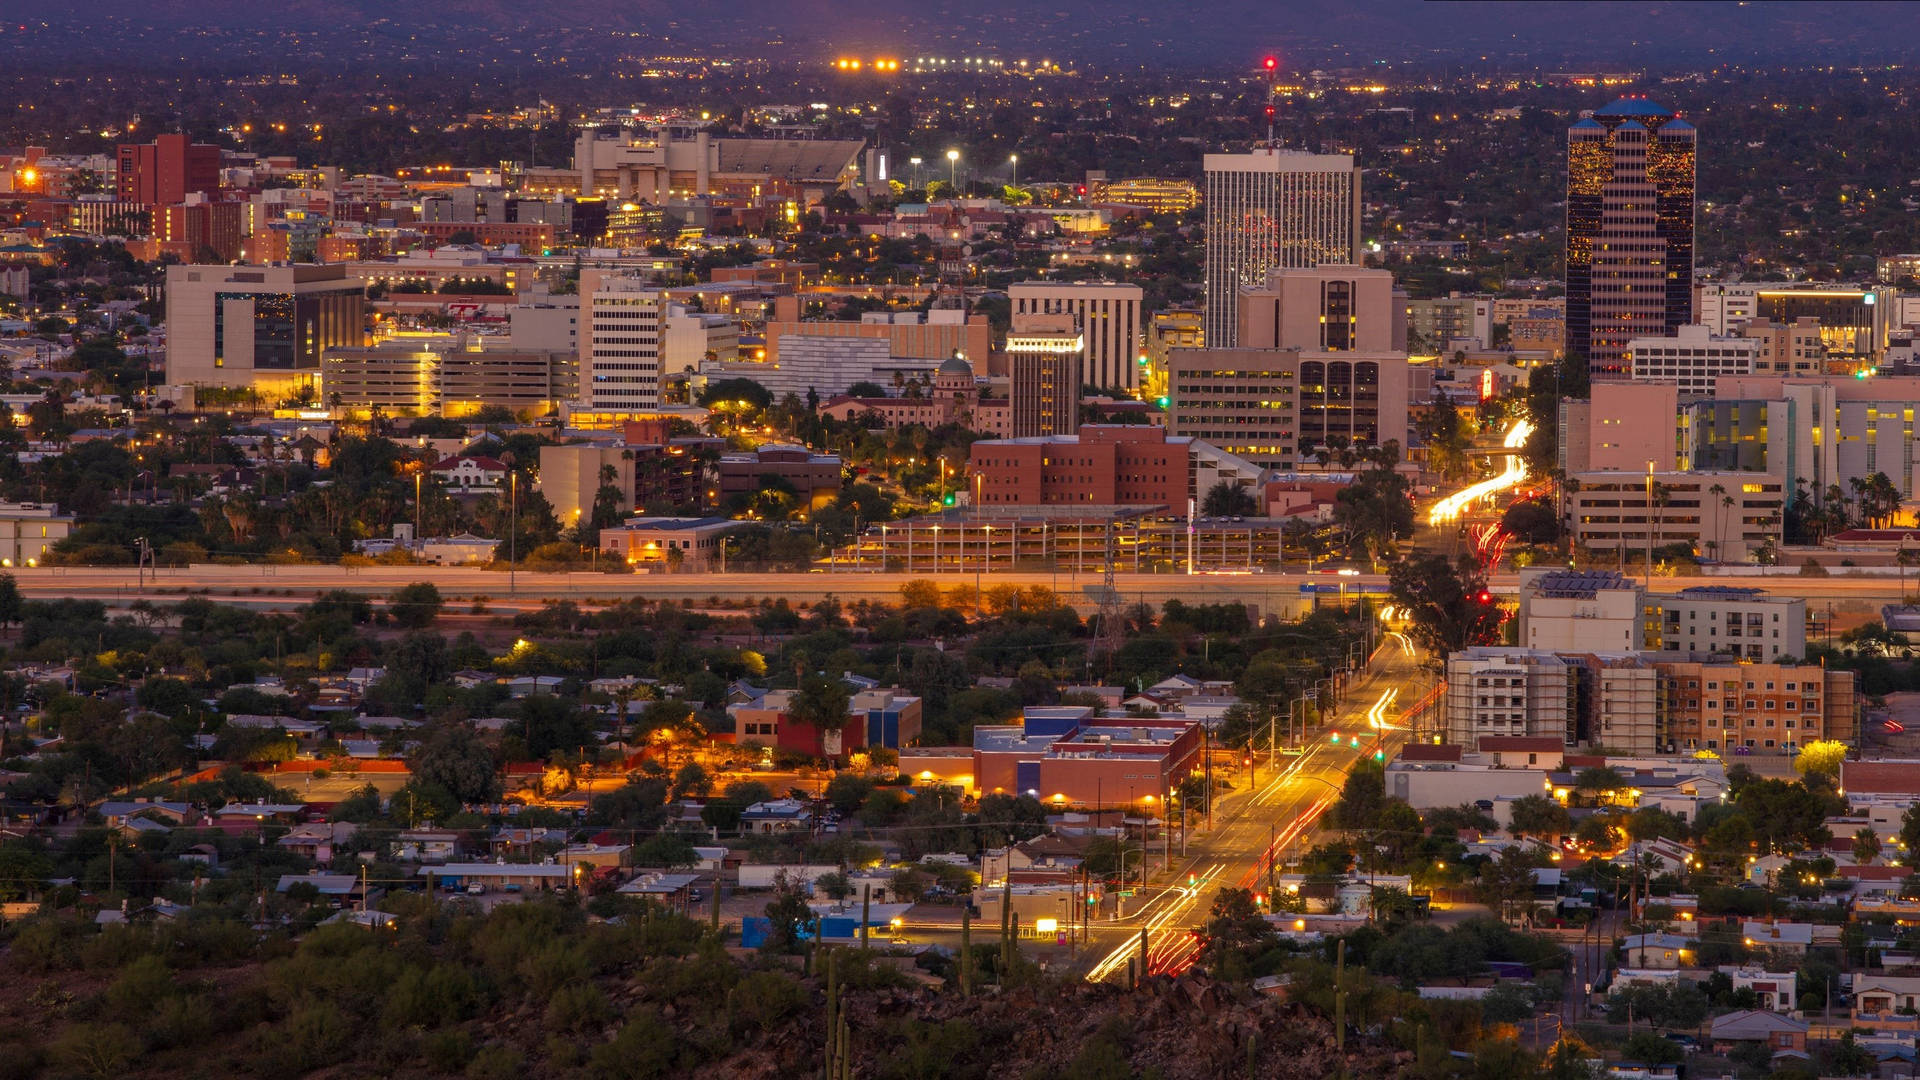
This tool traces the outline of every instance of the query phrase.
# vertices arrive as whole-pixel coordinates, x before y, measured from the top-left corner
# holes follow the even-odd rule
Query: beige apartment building
[[[1566,521],[1574,541],[1602,561],[1614,553],[1623,566],[1630,553],[1644,558],[1646,550],[1683,544],[1699,556],[1730,562],[1746,561],[1770,542],[1777,547],[1781,541],[1784,486],[1779,476],[1744,472],[1662,472],[1581,472],[1570,477],[1565,498]]]
[[[1731,658],[1672,652],[1647,654],[1663,677],[1669,737],[1676,750],[1784,752],[1824,738],[1857,738],[1859,705],[1854,672],[1804,664],[1780,663],[1738,663]]]
[[[0,503],[0,567],[8,568],[36,566],[45,561],[47,550],[66,538],[71,532],[77,519],[73,516],[61,514],[55,505],[22,501],[22,503]]]
[[[1576,741],[1578,675],[1571,663],[1548,651],[1506,647],[1473,647],[1449,655],[1444,695],[1446,743],[1472,747],[1482,735],[1553,737],[1567,743]]]

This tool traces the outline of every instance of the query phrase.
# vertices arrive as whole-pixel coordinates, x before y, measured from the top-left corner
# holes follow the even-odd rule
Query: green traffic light
[[[1384,751],[1376,750],[1373,755],[1374,760],[1377,762],[1384,762]]]
[[[1341,740],[1337,732],[1331,734],[1330,743],[1337,746]]]
[[[1351,746],[1354,748],[1359,748],[1361,744],[1361,740],[1358,736],[1354,736],[1351,740]]]

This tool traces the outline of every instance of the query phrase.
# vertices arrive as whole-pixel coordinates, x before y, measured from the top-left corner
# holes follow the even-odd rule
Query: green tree
[[[0,632],[19,624],[23,618],[25,607],[24,599],[13,574],[9,573],[0,573]]]
[[[1397,537],[1411,537],[1415,526],[1414,509],[1409,479],[1390,468],[1380,467],[1361,472],[1352,483],[1337,490],[1333,519],[1356,542],[1363,546],[1370,562],[1377,567],[1382,555]]]
[[[1472,646],[1494,642],[1505,614],[1488,589],[1484,573],[1472,556],[1463,555],[1455,560],[1436,554],[1402,560],[1389,570],[1389,588],[1395,606],[1406,613],[1417,641],[1439,658]]]
[[[805,889],[797,879],[789,878],[784,872],[776,875],[773,899],[765,905],[764,913],[770,924],[769,934],[763,947],[772,952],[798,952],[814,924],[814,916],[807,902]]]
[[[1878,857],[1881,851],[1881,841],[1872,828],[1863,826],[1853,835],[1851,847],[1855,862],[1863,865],[1871,863]]]
[[[1229,887],[1218,892],[1211,906],[1208,920],[1201,931],[1202,944],[1200,962],[1214,978],[1230,982],[1246,981],[1252,974],[1252,960],[1273,946],[1278,935],[1256,906],[1251,890]]]
[[[409,761],[409,768],[417,779],[442,786],[455,800],[464,803],[485,803],[498,798],[499,782],[492,752],[473,729],[463,724],[444,724],[428,733]]]
[[[441,595],[436,586],[429,582],[418,582],[402,586],[387,597],[388,613],[395,623],[403,627],[417,629],[432,625],[439,613],[443,603]]]
[[[1210,517],[1252,516],[1259,511],[1254,498],[1246,489],[1227,479],[1216,483],[1206,492],[1201,505],[1201,513]]]
[[[1516,836],[1530,836],[1542,838],[1552,838],[1570,834],[1572,827],[1571,817],[1566,809],[1547,795],[1528,795],[1514,800],[1510,807],[1510,823],[1507,831]]]

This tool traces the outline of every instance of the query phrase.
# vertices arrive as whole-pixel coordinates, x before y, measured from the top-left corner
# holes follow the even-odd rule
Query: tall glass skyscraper
[[[1270,268],[1309,268],[1325,264],[1358,264],[1360,260],[1360,173],[1351,155],[1326,155],[1261,147],[1247,154],[1205,154],[1207,251],[1204,344],[1208,349],[1236,347],[1238,289],[1265,284]]]
[[[1694,259],[1696,130],[1668,108],[1640,98],[1622,98],[1574,124],[1568,131],[1568,170],[1565,345],[1568,356],[1585,358],[1592,379],[1624,379],[1628,376],[1627,345],[1633,338],[1667,336],[1693,321],[1692,278]]]

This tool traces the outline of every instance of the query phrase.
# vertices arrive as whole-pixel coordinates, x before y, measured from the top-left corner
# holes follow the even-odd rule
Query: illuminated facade
[[[1292,349],[1235,349],[1170,350],[1168,363],[1170,432],[1203,440],[1224,451],[1268,467],[1290,469],[1317,461],[1316,451],[1340,443],[1377,446],[1393,441],[1407,447],[1409,368],[1403,353],[1310,353]]]
[[[1075,318],[1069,315],[1016,315],[1007,344],[1010,375],[1010,396],[1013,437],[1020,438],[1073,434],[1078,428],[1078,407],[1081,381],[1080,354],[1084,342]]]
[[[1138,357],[1144,292],[1138,285],[1094,282],[1082,283],[1025,281],[1011,284],[1008,293],[1014,319],[1033,314],[1073,316],[1083,334],[1078,348],[1081,358],[1075,377],[1079,383],[1107,388],[1134,389],[1139,383]]]
[[[1325,155],[1262,148],[1246,154],[1205,154],[1207,239],[1205,340],[1214,349],[1238,345],[1237,304],[1241,287],[1264,285],[1269,269],[1314,267],[1326,263],[1360,265],[1360,173],[1351,155]]]
[[[200,386],[250,388],[264,396],[290,393],[317,381],[324,350],[363,345],[364,290],[359,279],[347,276],[341,266],[172,265],[167,268],[167,383]]]
[[[1696,130],[1667,109],[1644,99],[1623,98],[1573,125],[1568,132],[1566,351],[1585,359],[1594,379],[1623,379],[1629,377],[1628,344],[1634,338],[1666,336],[1693,321],[1692,275],[1694,258]]]

